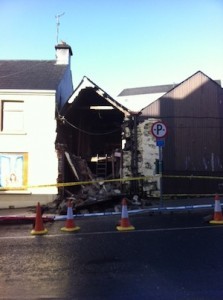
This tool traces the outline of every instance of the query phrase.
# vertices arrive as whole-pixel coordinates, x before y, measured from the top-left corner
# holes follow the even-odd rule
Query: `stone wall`
[[[138,169],[138,177],[152,176],[149,180],[140,181],[140,189],[142,189],[147,196],[151,196],[159,194],[159,176],[155,172],[155,162],[159,157],[159,150],[156,145],[156,141],[151,132],[151,125],[158,120],[152,119],[147,119],[137,125],[137,147]],[[132,168],[133,151],[134,131],[132,125],[131,119],[126,118],[123,127],[123,173],[123,177],[133,177]],[[130,189],[130,182],[125,184]]]

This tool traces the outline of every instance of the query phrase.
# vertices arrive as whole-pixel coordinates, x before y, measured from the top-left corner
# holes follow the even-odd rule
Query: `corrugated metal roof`
[[[173,88],[178,84],[174,84],[175,83],[171,84],[164,85],[150,86],[145,87],[129,88],[125,89],[117,96],[120,97],[125,96],[129,96],[145,94],[161,93],[165,93],[169,91],[169,90]]]
[[[28,90],[26,89],[35,90],[55,90],[57,87],[65,71],[68,66],[56,64],[56,60],[0,60],[0,89],[21,89]]]
[[[172,102],[168,103],[167,99],[170,100],[170,99],[174,100],[181,99],[185,98],[192,93],[197,89],[208,81],[212,83],[215,87],[221,88],[221,81],[219,80],[213,80],[201,71],[198,71],[192,75],[171,89],[166,93],[158,99],[141,110],[142,115],[146,116],[147,115],[157,117],[167,115],[170,108],[173,104]],[[165,105],[165,109],[161,111],[161,104],[163,108]],[[194,102],[192,106],[192,110],[193,112],[193,108]]]

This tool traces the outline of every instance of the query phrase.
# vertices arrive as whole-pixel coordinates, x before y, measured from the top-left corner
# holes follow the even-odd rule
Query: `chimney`
[[[62,41],[61,43],[55,46],[56,52],[56,64],[61,64],[66,65],[70,64],[70,60],[72,55],[73,55],[71,47],[69,45]]]

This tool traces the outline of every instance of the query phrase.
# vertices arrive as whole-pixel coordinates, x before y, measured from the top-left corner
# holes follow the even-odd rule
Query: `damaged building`
[[[130,191],[137,192],[136,186],[133,181],[120,181],[124,176],[130,178],[137,175],[137,143],[136,136],[137,114],[133,113],[111,97],[103,90],[85,76],[79,86],[73,91],[71,66],[72,48],[64,42],[55,46],[56,54],[56,59],[45,61],[18,60],[0,61],[0,72],[2,76],[0,89],[1,119],[1,151],[0,155],[1,203],[3,207],[19,207],[25,205],[35,205],[38,200],[42,205],[58,199],[58,195],[64,199],[74,194],[83,194],[76,200],[82,202],[87,200],[102,199],[109,195],[120,197]],[[11,182],[11,178],[16,178],[16,182]],[[104,183],[105,179],[114,181]],[[89,184],[96,180],[100,181],[94,184]],[[62,184],[57,187],[57,182]]]
[[[110,187],[112,194],[116,190],[121,195],[138,195],[142,198],[159,197],[160,187],[160,177],[156,163],[159,158],[159,148],[156,143],[156,139],[151,133],[152,124],[158,120],[164,122],[168,129],[168,135],[165,139],[165,145],[163,149],[163,193],[172,195],[207,194],[217,192],[221,180],[206,180],[207,176],[217,177],[222,175],[223,159],[221,143],[222,137],[222,111],[223,95],[220,83],[213,80],[199,71],[180,84],[169,86],[169,91],[165,91],[158,99],[153,101],[139,112],[133,112],[115,100],[88,78],[84,77],[58,116],[57,145],[58,152],[61,156],[59,173],[61,182],[83,181],[99,181],[104,182],[114,179]],[[80,185],[69,187],[65,193],[77,193],[80,189]],[[92,193],[92,197],[98,194],[101,187],[97,186],[96,191]],[[78,161],[84,163],[85,167],[78,167]],[[204,176],[194,180],[192,176]]]
[[[119,200],[122,195],[131,195],[140,193],[138,181],[134,181],[132,177],[138,177],[138,160],[137,137],[138,113],[132,112],[109,96],[108,94],[87,77],[84,77],[80,84],[75,90],[58,116],[58,122],[56,148],[57,148],[59,161],[59,182],[80,182],[76,185],[70,185],[67,187],[62,187],[60,191],[63,198],[73,194],[79,199],[75,199],[78,205],[86,203],[86,197],[91,200],[106,200],[106,196],[111,196],[113,200],[116,195]],[[102,193],[104,188],[107,194]],[[93,181],[96,183],[87,185]],[[124,178],[130,179],[128,180],[121,180]]]
[[[156,163],[159,158],[159,148],[154,137],[151,133],[151,128],[155,121],[163,121],[169,130],[163,148],[163,159],[162,190],[165,195],[211,194],[222,191],[223,157],[222,141],[223,137],[223,90],[219,81],[212,80],[200,70],[179,84],[163,85],[139,88],[124,89],[115,100],[95,83],[85,76],[75,90],[73,88],[71,66],[72,48],[64,42],[55,46],[56,60],[12,60],[0,61],[0,73],[2,77],[0,85],[1,131],[0,171],[1,197],[1,204],[5,207],[13,206],[32,205],[39,201],[43,205],[56,199],[66,199],[71,196],[79,206],[89,201],[96,202],[112,199],[119,201],[124,195],[132,199],[136,195],[144,199],[160,196],[160,175],[157,171]]]

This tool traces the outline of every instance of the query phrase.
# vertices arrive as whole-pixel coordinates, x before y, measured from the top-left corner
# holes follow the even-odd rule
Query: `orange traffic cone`
[[[126,231],[133,230],[136,228],[134,227],[130,224],[130,222],[128,217],[127,202],[125,198],[122,201],[122,212],[121,216],[120,225],[116,227],[118,231]]]
[[[32,235],[42,235],[47,233],[48,231],[48,230],[44,228],[42,216],[41,211],[40,203],[38,202],[36,209],[36,212],[35,225],[32,231],[31,232]]]
[[[212,219],[209,223],[214,224],[223,224],[223,217],[222,212],[221,205],[218,194],[216,194],[215,197],[214,215],[213,221]]]
[[[61,230],[63,231],[70,232],[77,231],[81,228],[77,226],[76,227],[74,220],[72,205],[71,201],[70,199],[68,203],[67,214],[67,219],[65,225],[65,227],[62,227]]]

